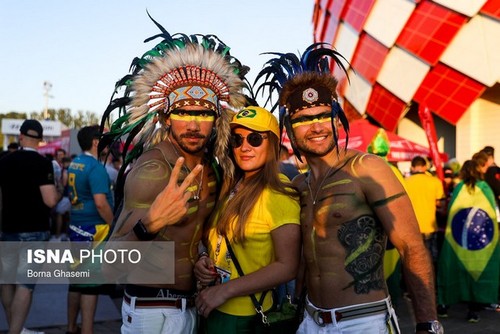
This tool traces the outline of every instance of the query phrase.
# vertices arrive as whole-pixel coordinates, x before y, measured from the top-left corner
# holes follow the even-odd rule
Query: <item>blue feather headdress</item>
[[[262,89],[262,95],[267,88],[268,94],[265,105],[270,104],[272,113],[279,107],[279,122],[281,135],[283,135],[283,127],[285,127],[291,142],[294,153],[301,160],[301,155],[297,148],[290,121],[290,115],[301,109],[327,105],[331,106],[333,135],[336,143],[338,142],[338,134],[335,123],[337,116],[347,133],[346,144],[347,148],[349,125],[348,120],[337,99],[337,81],[330,72],[330,62],[336,63],[347,75],[347,71],[341,60],[348,61],[327,43],[316,43],[309,46],[300,58],[292,53],[278,53],[274,52],[264,53],[278,56],[267,61],[255,80],[254,86],[259,86],[256,90],[256,96]],[[273,104],[273,98],[276,94],[280,97]],[[258,85],[261,80],[265,82]]]

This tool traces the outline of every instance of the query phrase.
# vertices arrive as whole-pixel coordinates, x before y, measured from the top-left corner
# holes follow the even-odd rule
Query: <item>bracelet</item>
[[[209,257],[209,254],[206,252],[204,251],[198,254],[198,260],[199,260],[203,257]]]
[[[139,219],[133,228],[133,231],[139,240],[144,241],[150,241],[154,239],[155,239],[158,234],[159,233],[149,233],[146,228],[141,219]]]

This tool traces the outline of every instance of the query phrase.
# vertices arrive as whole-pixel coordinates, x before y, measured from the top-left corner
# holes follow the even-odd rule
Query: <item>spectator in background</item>
[[[481,150],[488,156],[488,161],[487,163],[488,167],[485,173],[484,178],[485,180],[492,189],[494,193],[496,201],[497,207],[497,216],[498,214],[498,207],[500,207],[500,167],[497,166],[494,159],[494,148],[491,146],[486,146]],[[496,217],[500,219],[500,217]]]
[[[56,205],[60,197],[56,190],[54,182],[54,172],[51,162],[36,151],[43,137],[43,129],[41,123],[35,120],[26,120],[21,124],[19,139],[22,149],[11,153],[0,160],[0,168],[1,226],[1,241],[47,241],[50,236],[50,209]],[[28,269],[41,269],[28,266],[26,257],[27,253],[26,248],[2,253],[1,264],[4,275],[13,275],[12,279],[2,280],[8,282],[1,287],[2,292],[1,297],[9,327],[9,333],[39,333],[22,328],[30,309],[34,284],[13,284],[13,282],[22,281],[26,282],[26,273]]]
[[[299,174],[299,170],[298,170],[297,166],[290,162],[290,155],[288,149],[285,145],[280,145],[280,153],[279,151],[280,157],[280,162],[279,164],[280,172],[285,175],[292,181],[294,177]]]
[[[442,183],[438,178],[427,172],[428,168],[426,160],[420,156],[415,156],[411,162],[411,175],[405,179],[405,187],[413,206],[424,242],[431,256],[435,268],[438,257],[437,235],[438,229],[436,217],[437,209],[442,209],[442,201],[445,196]]]
[[[19,143],[15,142],[13,142],[9,144],[7,148],[9,152],[13,152],[19,150],[20,146],[19,147]]]
[[[66,157],[66,151],[64,149],[60,148],[58,148],[55,153],[55,158],[54,158],[57,163],[58,163],[61,168],[63,167],[63,158]]]
[[[97,160],[98,154],[98,146],[100,134],[98,125],[83,127],[77,134],[78,142],[83,152],[71,162],[68,171],[69,196],[72,203],[70,223],[70,242],[90,242],[94,248],[107,237],[113,219],[112,200],[109,178],[103,165]],[[68,333],[78,333],[77,320],[78,313],[81,312],[81,334],[93,334],[93,325],[98,296],[102,291],[101,287],[89,285],[84,286],[70,284],[68,296]]]
[[[444,179],[443,177],[444,194],[444,198],[441,202],[441,210],[436,210],[436,218],[438,229],[437,242],[438,250],[442,249],[442,245],[444,240],[444,236],[448,215],[448,208],[449,204],[455,185],[455,176],[451,167],[445,166],[443,170]]]
[[[19,149],[19,144],[16,142],[11,142],[7,147],[7,151],[1,152],[0,153],[0,159],[4,156],[8,154],[9,153],[16,151]]]
[[[111,186],[112,193],[114,192],[119,171],[115,168],[113,163],[114,157],[115,155],[113,151],[106,148],[100,153],[100,159],[104,164],[106,171],[108,175]]]
[[[479,321],[478,312],[484,304],[499,312],[500,308],[497,303],[499,287],[500,251],[498,244],[498,230],[496,224],[494,197],[492,190],[484,180],[481,169],[485,168],[475,159],[465,161],[460,172],[461,180],[454,189],[449,208],[449,214],[445,234],[445,238],[439,259],[438,272],[438,314],[442,317],[447,317],[447,306],[463,301],[469,303],[467,321],[474,323]]]
[[[68,219],[68,215],[70,212],[71,207],[71,203],[69,199],[68,176],[68,169],[72,159],[65,156],[61,158],[61,162],[60,166],[61,170],[61,177],[59,183],[62,193],[62,197],[54,209],[53,216],[54,230],[54,234],[50,240],[53,241],[68,241],[67,233],[67,229],[63,226],[65,226],[65,218]],[[56,157],[61,156],[60,151],[56,152]]]

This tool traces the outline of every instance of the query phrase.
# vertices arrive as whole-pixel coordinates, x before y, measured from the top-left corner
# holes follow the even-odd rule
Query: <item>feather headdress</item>
[[[160,117],[168,117],[171,111],[182,106],[198,105],[214,111],[217,116],[215,124],[215,138],[208,148],[219,161],[225,173],[231,175],[234,168],[227,156],[230,131],[229,123],[233,114],[230,108],[238,109],[246,105],[246,98],[241,90],[248,86],[243,76],[250,70],[229,54],[230,48],[214,35],[187,35],[180,33],[171,35],[147,13],[149,17],[162,32],[146,39],[145,43],[158,38],[163,38],[161,42],[141,56],[133,59],[129,73],[117,82],[110,103],[104,113],[101,122],[101,129],[104,129],[112,111],[119,109],[119,118],[112,124],[109,132],[103,134],[99,146],[100,150],[126,138],[123,148],[124,166],[137,157],[146,149],[166,139],[169,131],[156,125]],[[123,96],[115,98],[119,89],[123,89]],[[131,143],[135,146],[132,151],[128,152]]]
[[[301,57],[291,53],[278,53],[274,52],[264,53],[278,56],[266,62],[263,68],[256,78],[254,86],[263,80],[256,90],[256,94],[267,89],[268,93],[266,104],[271,104],[271,112],[279,108],[279,115],[280,131],[282,135],[284,126],[291,142],[294,153],[300,159],[301,155],[297,148],[290,121],[290,116],[299,110],[318,106],[331,106],[332,118],[332,127],[334,131],[334,141],[338,142],[338,135],[335,124],[337,116],[348,135],[349,125],[345,114],[337,100],[337,81],[330,72],[330,61],[336,63],[347,75],[347,71],[342,62],[345,58],[328,44],[324,43],[316,43],[309,46]],[[273,98],[277,94],[278,100],[273,104]]]

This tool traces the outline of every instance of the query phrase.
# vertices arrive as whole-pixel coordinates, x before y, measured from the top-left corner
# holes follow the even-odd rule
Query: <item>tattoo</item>
[[[373,202],[371,206],[372,207],[376,207],[385,205],[394,200],[398,198],[406,195],[405,191],[400,193],[396,194],[387,198]]]
[[[347,222],[342,225],[338,232],[338,236],[339,240],[346,250],[345,269],[353,278],[353,281],[346,286],[344,290],[354,286],[355,293],[360,294],[366,294],[373,290],[379,290],[384,289],[383,258],[386,242],[386,236],[380,223],[371,216],[364,215],[352,221]]]

